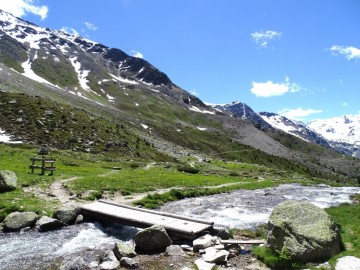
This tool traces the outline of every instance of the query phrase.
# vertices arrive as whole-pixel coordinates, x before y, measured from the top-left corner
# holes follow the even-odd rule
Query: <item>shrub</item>
[[[197,174],[201,171],[199,169],[191,167],[185,166],[180,166],[182,167],[178,167],[177,169],[179,172],[183,172],[193,174]]]

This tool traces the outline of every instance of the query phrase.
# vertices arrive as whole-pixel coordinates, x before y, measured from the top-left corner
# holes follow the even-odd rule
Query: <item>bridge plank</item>
[[[179,216],[151,210],[141,209],[125,205],[110,203],[112,202],[98,201],[93,203],[87,204],[80,207],[84,215],[88,215],[99,218],[103,218],[127,225],[139,227],[148,227],[156,224],[161,225],[169,232],[191,236],[212,228],[213,223],[205,221],[197,220],[191,218]]]

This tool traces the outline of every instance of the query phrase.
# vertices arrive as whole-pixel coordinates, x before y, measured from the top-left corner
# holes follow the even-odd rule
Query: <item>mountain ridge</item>
[[[108,47],[99,43],[46,28],[40,27],[12,17],[13,22],[3,21],[1,16],[11,16],[0,11],[0,77],[0,94],[3,98],[0,114],[0,128],[8,134],[25,142],[37,145],[45,144],[52,147],[92,153],[106,153],[113,152],[118,155],[125,154],[132,158],[177,159],[191,155],[205,160],[209,157],[220,158],[288,169],[315,176],[332,177],[338,179],[356,179],[360,172],[354,160],[343,157],[328,149],[318,148],[274,130],[259,117],[264,125],[254,124],[246,118],[232,117],[232,113],[209,106],[172,82],[168,76],[144,60],[129,56],[119,49]],[[26,99],[31,103],[26,111],[18,108],[19,104],[26,105]],[[60,108],[52,111],[52,106]]]
[[[249,120],[255,124],[268,128],[276,128],[300,138],[306,141],[320,145],[329,148],[331,148],[340,153],[360,158],[360,131],[360,115],[345,115],[328,119],[322,119],[314,120],[307,124],[305,124],[299,121],[295,121],[275,113],[267,112],[262,112],[256,113],[246,104],[239,102],[233,102],[223,105],[211,105],[215,108],[229,111],[238,117]],[[259,122],[259,117],[262,119]]]

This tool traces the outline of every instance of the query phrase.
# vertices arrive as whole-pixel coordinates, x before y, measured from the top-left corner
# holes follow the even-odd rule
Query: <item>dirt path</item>
[[[62,205],[66,205],[70,203],[70,200],[73,205],[76,196],[70,194],[67,188],[66,189],[64,185],[65,183],[81,178],[79,177],[73,177],[71,178],[65,179],[58,181],[57,181],[50,185],[50,186],[47,193],[51,196],[53,196],[57,198],[60,202]]]
[[[182,187],[170,187],[172,188],[162,189],[158,189],[150,192],[140,193],[136,193],[131,195],[125,196],[120,193],[121,192],[116,192],[112,194],[103,193],[103,199],[106,199],[116,203],[123,204],[131,204],[136,201],[140,200],[144,198],[148,195],[151,194],[151,195],[156,194],[162,194],[168,192],[173,189],[182,189]],[[206,186],[206,188],[212,189],[230,186],[236,185],[241,183],[236,182],[234,183],[227,183],[219,185],[213,186]]]

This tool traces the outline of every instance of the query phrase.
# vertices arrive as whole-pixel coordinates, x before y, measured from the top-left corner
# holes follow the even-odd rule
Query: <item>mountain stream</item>
[[[253,190],[240,190],[229,193],[203,197],[186,199],[169,203],[162,207],[159,211],[169,212],[212,221],[219,226],[225,226],[233,228],[246,228],[253,229],[258,225],[266,223],[272,210],[277,204],[288,199],[305,200],[324,208],[352,201],[349,196],[356,193],[360,193],[360,187],[349,187],[303,186],[292,184],[272,188]],[[97,223],[86,223],[78,225],[70,226],[60,230],[42,233],[34,231],[19,233],[0,233],[0,269],[57,269],[60,262],[66,259],[81,256],[87,262],[97,261],[106,249],[112,249],[115,243],[121,241],[129,241],[137,231],[135,228],[117,225],[103,226]]]

